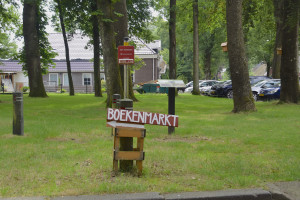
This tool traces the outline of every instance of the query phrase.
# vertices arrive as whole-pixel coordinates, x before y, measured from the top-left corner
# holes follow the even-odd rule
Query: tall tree
[[[94,14],[90,16],[92,17],[91,18],[93,30],[93,34],[94,60],[94,80],[95,96],[98,97],[102,97],[101,85],[100,72],[100,36],[99,23],[96,15]],[[91,5],[91,10],[92,12],[96,12],[97,10],[97,4],[95,0],[92,0]]]
[[[275,78],[280,78],[280,73],[281,59],[281,55],[279,54],[277,54],[277,49],[281,49],[282,47],[282,28],[283,24],[282,20],[283,8],[283,1],[281,0],[273,0],[274,10],[274,16],[276,23],[276,37],[275,41],[273,57],[272,70],[272,77]]]
[[[254,111],[256,110],[250,84],[248,68],[245,50],[244,38],[242,26],[242,0],[226,0],[226,9],[227,27],[228,49],[229,63],[230,67],[230,71],[232,82],[234,107],[232,112],[236,113],[243,112]]]
[[[47,97],[44,86],[42,76],[40,58],[39,41],[38,32],[37,28],[39,27],[38,20],[38,0],[24,0],[23,17],[23,32],[25,45],[24,49],[25,55],[25,65],[28,70],[29,84],[30,90],[29,97]]]
[[[198,28],[199,30],[198,17],[199,13],[198,4],[198,0],[194,0],[193,5],[193,89],[192,94],[197,95],[201,94],[200,93],[199,86],[199,33]]]
[[[282,23],[283,21],[282,38],[282,55],[280,72],[281,82],[281,86],[280,103],[298,103],[299,99],[299,80],[298,73],[299,75],[298,66],[298,42],[299,20],[299,0],[284,0],[283,6],[284,8],[283,14],[283,18]]]
[[[69,50],[68,42],[66,32],[64,21],[64,14],[61,2],[61,0],[54,0],[56,1],[59,15],[60,23],[61,28],[64,41],[65,49],[66,61],[67,65],[67,69],[69,85],[69,94],[70,96],[74,96],[75,92],[74,91],[73,81],[72,79],[71,66]]]
[[[97,0],[97,6],[101,13],[99,16],[101,31],[102,31],[101,35],[100,33],[103,46],[103,55],[105,70],[107,90],[107,101],[106,103],[107,107],[111,107],[112,103],[112,94],[122,94],[122,92],[120,72],[117,60],[117,55],[116,42],[114,33],[113,20],[113,4],[112,0]]]

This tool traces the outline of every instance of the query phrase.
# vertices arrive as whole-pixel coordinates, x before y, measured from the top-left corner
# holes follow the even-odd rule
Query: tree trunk
[[[170,41],[169,50],[169,78],[172,79],[176,79],[176,70],[177,66],[176,61],[176,0],[170,0],[170,11],[169,30],[169,37]]]
[[[298,40],[299,18],[299,0],[284,0],[283,23],[284,25],[282,31],[282,54],[280,74],[281,80],[280,103],[298,103],[299,84],[299,80],[298,73],[299,75],[298,66]]]
[[[93,37],[94,55],[94,81],[95,97],[102,97],[101,85],[100,72],[100,38],[99,23],[96,15],[92,15],[91,19],[93,27]],[[91,8],[92,12],[98,11],[97,10],[97,6],[96,1],[92,1],[91,4]]]
[[[207,41],[205,42],[204,59],[204,71],[206,81],[211,79],[211,65],[212,55],[214,44],[215,37],[214,33],[208,33]]]
[[[24,1],[23,16],[23,30],[25,46],[25,65],[28,70],[28,74],[30,91],[29,96],[32,97],[47,97],[44,86],[43,81],[40,62],[40,53],[39,46],[38,29],[37,31],[38,23],[38,8],[37,1],[33,1],[26,0]]]
[[[281,55],[278,55],[277,52],[277,48],[282,48],[282,28],[283,22],[282,24],[283,5],[283,1],[281,0],[273,0],[274,8],[274,16],[276,23],[276,38],[274,48],[274,53],[272,65],[272,77],[278,79],[280,78],[280,73],[281,59]]]
[[[123,93],[121,85],[121,80],[118,62],[117,59],[117,51],[116,47],[115,34],[113,26],[113,19],[112,0],[98,0],[97,5],[98,9],[102,12],[102,15],[98,15],[99,17],[100,27],[102,28],[101,39],[103,46],[103,56],[106,75],[107,95],[107,104],[106,102],[107,107],[111,107],[112,103],[112,94],[121,94]]]
[[[128,37],[128,20],[127,11],[126,0],[121,0],[117,2],[116,2],[114,6],[114,11],[117,13],[122,14],[122,16],[114,15],[115,19],[114,26],[114,30],[116,33],[116,46],[123,46],[124,44],[124,37]],[[130,66],[127,66],[127,73],[129,74],[128,79],[128,98],[134,100],[132,101],[137,101],[137,100],[133,92],[133,87],[131,77],[131,73]],[[120,74],[122,79],[122,83],[124,83],[124,65],[121,65],[120,68]]]
[[[74,89],[72,77],[71,70],[70,58],[69,51],[68,41],[67,39],[65,27],[64,23],[63,14],[61,3],[61,0],[56,0],[57,5],[58,7],[60,23],[62,31],[63,39],[64,39],[65,51],[67,67],[68,78],[69,84],[69,94],[70,96],[74,96]]]
[[[230,71],[232,82],[233,94],[234,108],[232,112],[236,113],[243,112],[254,111],[256,110],[252,93],[249,79],[249,75],[247,61],[245,52],[245,48],[243,32],[242,25],[242,0],[227,0],[226,3],[227,30],[228,46],[228,53],[229,59]]]
[[[198,0],[194,0],[193,5],[193,89],[192,94],[194,95],[198,95],[200,94],[199,85],[199,34],[198,27],[199,29],[198,18],[199,11],[198,8]]]

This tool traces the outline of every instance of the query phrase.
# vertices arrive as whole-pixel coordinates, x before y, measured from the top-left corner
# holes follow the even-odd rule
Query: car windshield
[[[267,82],[263,80],[253,85],[253,87],[260,87],[266,83]]]
[[[277,88],[281,86],[281,84],[280,83],[272,82],[270,84],[269,82],[267,86],[267,84],[263,87],[266,88]]]

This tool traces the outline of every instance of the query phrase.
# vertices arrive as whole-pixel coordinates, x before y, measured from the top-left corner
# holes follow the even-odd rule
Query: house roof
[[[71,63],[71,71],[74,72],[94,72],[93,63],[94,62],[90,62],[87,60],[83,60],[79,59],[81,60],[72,60]],[[7,61],[2,61],[1,60],[2,64],[0,64],[0,71],[7,72],[22,72],[22,65],[18,63],[19,62],[14,60],[11,60]],[[56,66],[54,67],[50,67],[48,70],[48,71],[53,73],[57,72],[66,72],[67,70],[67,66],[66,61],[62,60],[55,60]]]
[[[87,48],[87,44],[89,43],[90,39],[89,37],[78,34],[74,34],[73,37],[69,37],[68,42],[69,49],[70,53],[70,59],[92,59],[93,57],[93,50],[91,46],[91,48]],[[132,40],[136,43],[137,47],[135,50],[135,55],[137,55],[142,58],[147,55],[147,56],[152,55],[157,56],[158,54],[159,53],[152,49],[155,49],[160,50],[161,48],[161,42],[160,40],[156,40],[151,43],[147,44],[142,40],[138,38],[132,36]],[[59,53],[57,54],[59,55],[54,58],[58,60],[65,59],[65,48],[62,34],[60,33],[50,33],[48,37],[49,41],[55,52]]]

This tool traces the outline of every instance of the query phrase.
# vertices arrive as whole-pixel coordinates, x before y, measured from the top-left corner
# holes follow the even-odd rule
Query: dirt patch
[[[209,138],[205,136],[198,136],[184,137],[172,136],[168,136],[163,138],[158,138],[154,139],[155,141],[164,142],[180,142],[195,143],[201,141],[211,141],[211,138]]]

